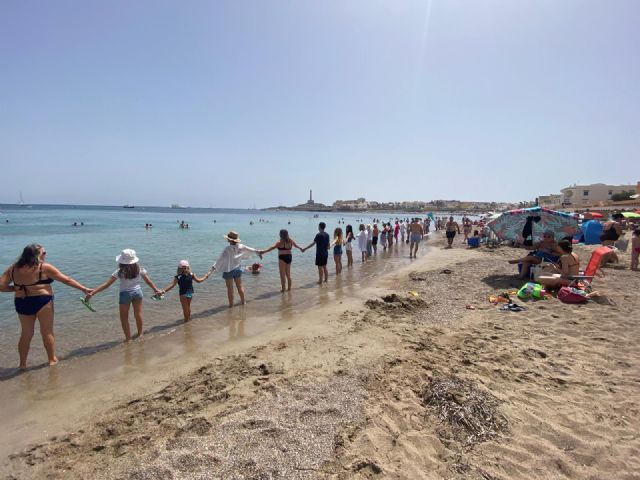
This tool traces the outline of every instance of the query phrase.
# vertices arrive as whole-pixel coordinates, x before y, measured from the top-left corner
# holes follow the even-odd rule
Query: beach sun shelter
[[[503,213],[497,218],[490,221],[487,225],[496,235],[500,240],[517,240],[523,237],[523,229],[528,222],[530,224],[533,243],[541,240],[545,231],[553,231],[556,241],[568,236],[573,237],[579,230],[577,218],[575,214],[566,213],[552,210],[541,207],[530,208],[511,210]]]

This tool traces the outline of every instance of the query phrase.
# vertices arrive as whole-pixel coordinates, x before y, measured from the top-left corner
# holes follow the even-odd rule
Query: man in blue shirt
[[[330,245],[330,237],[325,231],[326,225],[324,222],[320,222],[318,227],[319,231],[312,242],[301,250],[304,252],[315,244],[316,246],[316,256],[315,263],[318,268],[319,279],[318,283],[327,282],[328,278],[327,262],[328,260],[328,252]]]

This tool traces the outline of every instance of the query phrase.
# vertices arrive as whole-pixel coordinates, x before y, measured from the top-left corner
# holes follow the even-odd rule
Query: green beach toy
[[[96,310],[92,305],[91,303],[85,300],[85,298],[81,297],[80,296],[80,300],[83,305],[89,310],[92,312],[96,312]]]
[[[164,294],[154,294],[151,298],[152,300],[159,301],[164,300],[165,297]]]

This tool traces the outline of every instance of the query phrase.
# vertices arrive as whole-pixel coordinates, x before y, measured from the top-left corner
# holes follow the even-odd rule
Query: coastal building
[[[355,200],[338,200],[333,203],[332,208],[339,211],[362,211],[366,210],[370,208],[369,202],[366,201],[366,199],[361,197]]]
[[[563,198],[564,198],[562,194],[552,194],[548,195],[542,195],[538,197],[538,206],[551,209],[560,207],[563,202]]]
[[[609,185],[601,183],[586,185],[574,185],[561,189],[562,201],[562,206],[566,208],[577,208],[589,206],[602,206],[611,200],[612,195],[626,191],[636,191],[636,185]]]

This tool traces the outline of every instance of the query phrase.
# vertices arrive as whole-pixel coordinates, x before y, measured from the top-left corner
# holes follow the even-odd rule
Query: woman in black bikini
[[[15,306],[21,325],[21,334],[18,346],[20,360],[19,369],[26,369],[30,343],[34,333],[36,318],[39,322],[41,334],[50,366],[56,364],[58,360],[55,354],[55,340],[53,332],[54,308],[53,303],[54,297],[51,283],[55,280],[80,290],[87,294],[92,291],[61,272],[51,264],[45,263],[44,258],[46,254],[45,248],[37,244],[33,244],[25,247],[19,259],[0,276],[0,292],[15,292]]]
[[[619,222],[625,217],[620,213],[614,213],[611,220],[607,221],[603,226],[603,230],[600,239],[603,245],[608,246],[613,246],[622,234],[622,227]]]
[[[294,240],[290,238],[287,229],[282,229],[279,234],[281,239],[267,249],[257,251],[261,254],[267,253],[277,248],[278,250],[280,281],[281,279],[281,293],[284,293],[285,289],[285,278],[287,285],[287,290],[290,291],[292,285],[291,274],[292,252],[292,248],[295,247],[302,251],[302,249]]]

